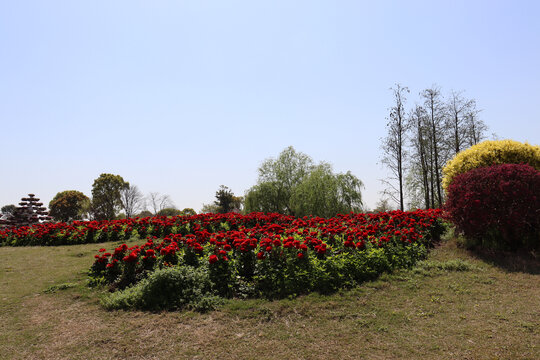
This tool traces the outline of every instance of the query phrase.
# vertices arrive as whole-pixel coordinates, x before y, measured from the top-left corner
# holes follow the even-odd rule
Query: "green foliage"
[[[290,256],[284,256],[277,252],[271,254],[263,261],[257,261],[254,275],[255,289],[267,298],[282,298],[288,296],[294,296],[308,292],[313,288],[312,283],[313,279],[310,276],[310,271],[311,263],[307,257],[299,258],[294,255],[295,250],[292,250]]]
[[[284,209],[279,193],[277,184],[269,182],[263,182],[251,187],[246,194],[244,204],[245,208],[244,213],[259,212],[273,212],[278,213]]]
[[[292,215],[293,211],[290,201],[295,188],[304,178],[310,171],[313,165],[313,161],[308,155],[298,152],[291,146],[281,152],[277,159],[269,159],[265,160],[259,169],[259,175],[258,184],[253,188],[249,190],[246,196],[246,211],[250,212],[254,211],[275,212]],[[254,191],[256,194],[249,194]]]
[[[212,288],[216,290],[219,295],[225,297],[230,297],[234,294],[233,287],[235,276],[235,271],[234,266],[229,259],[220,259],[215,262],[209,265],[209,276],[212,283]]]
[[[202,208],[201,209],[201,214],[209,213],[213,213],[215,214],[219,213],[219,207],[214,204],[203,204]]]
[[[497,141],[485,141],[460,152],[451,160],[446,165],[443,169],[443,186],[446,191],[456,176],[467,172],[473,169],[485,167],[500,164],[528,164],[537,170],[540,170],[540,146],[532,145],[511,140],[499,140]]]
[[[247,191],[244,203],[246,212],[274,212],[298,216],[314,215],[315,216],[330,217],[340,213],[357,212],[361,210],[361,192],[362,182],[349,172],[342,174],[333,174],[331,164],[323,163],[315,166],[311,158],[304,154],[295,152],[294,148],[290,147],[283,151],[276,160],[270,159],[265,161],[260,168],[258,183]]]
[[[357,212],[361,211],[361,194],[360,189],[362,185],[361,181],[349,172],[345,174],[333,174],[330,164],[320,164],[311,171],[295,189],[291,201],[292,207],[296,216],[300,217],[310,215],[325,217],[331,217],[340,213]]]
[[[76,287],[77,285],[78,284],[70,283],[61,283],[63,284],[56,285],[52,285],[50,286],[42,292],[50,294],[51,293],[55,293],[60,290],[64,290]]]
[[[12,204],[8,205],[6,205],[1,208],[1,214],[6,215],[12,215],[16,208],[16,206]]]
[[[157,216],[173,216],[182,215],[182,211],[179,210],[175,208],[164,208],[157,213]]]
[[[144,218],[145,217],[150,217],[154,216],[153,213],[147,210],[144,210],[140,212],[137,216],[138,217]]]
[[[90,199],[81,192],[73,190],[66,190],[68,191],[63,191],[56,194],[49,204],[50,214],[55,220],[65,222],[76,220],[81,220],[86,212],[88,211],[90,204]]]
[[[184,208],[181,212],[183,216],[192,216],[197,214],[195,210],[191,208]]]
[[[233,193],[227,186],[221,185],[215,196],[217,200],[213,203],[218,207],[218,213],[227,213],[232,211],[232,206],[234,195]]]
[[[102,174],[93,182],[92,193],[92,214],[96,220],[102,220],[115,219],[117,212],[122,207],[121,198],[121,190],[125,189],[129,187],[129,183],[124,181],[124,180],[120,175],[106,174]]]
[[[278,254],[273,254],[263,261],[257,262],[254,279],[255,288],[263,296],[271,299],[297,295],[315,291],[321,293],[331,293],[343,288],[350,288],[363,282],[377,278],[380,274],[402,268],[409,268],[416,264],[418,260],[425,258],[427,254],[426,247],[420,244],[414,244],[404,247],[400,243],[382,248],[369,246],[365,251],[346,251],[326,257],[319,257],[312,253],[302,258],[295,256],[282,256]]]
[[[145,310],[178,310],[186,308],[198,311],[207,311],[215,309],[223,301],[213,294],[211,289],[212,285],[207,270],[203,268],[195,268],[188,266],[175,266],[157,270],[136,285],[117,292],[113,293],[102,299],[102,304],[108,309],[124,309],[135,308]]]

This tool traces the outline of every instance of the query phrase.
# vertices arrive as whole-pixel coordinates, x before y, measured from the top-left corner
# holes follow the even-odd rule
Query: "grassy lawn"
[[[314,294],[293,299],[269,302],[264,300],[230,301],[218,311],[202,314],[192,312],[174,313],[161,313],[106,311],[99,306],[99,293],[85,286],[86,272],[93,261],[93,256],[100,247],[112,248],[111,244],[92,244],[75,246],[0,248],[0,359],[294,359],[540,359],[540,265],[538,261],[513,255],[496,258],[470,254],[450,241],[431,251],[427,261],[411,270],[401,271],[354,289],[327,296]]]

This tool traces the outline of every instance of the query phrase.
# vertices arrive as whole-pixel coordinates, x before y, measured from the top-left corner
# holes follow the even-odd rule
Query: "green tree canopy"
[[[324,217],[331,217],[340,213],[357,212],[361,210],[362,203],[361,198],[361,192],[362,182],[348,171],[346,174],[334,174],[330,165],[326,163],[322,163],[314,168],[295,189],[291,201],[295,215],[299,217],[309,215],[314,215]]]
[[[294,212],[290,203],[294,190],[311,170],[313,166],[313,160],[307,155],[297,151],[291,146],[281,152],[277,159],[269,159],[265,160],[259,169],[258,185],[249,190],[246,196],[246,211],[269,211],[292,215]],[[253,190],[254,194],[250,194]]]
[[[6,205],[2,207],[0,211],[2,215],[12,215],[16,208],[16,205],[10,204],[11,205]]]
[[[200,212],[201,214],[210,213],[219,213],[219,207],[213,203],[209,204],[203,204],[203,205]]]
[[[265,212],[276,212],[295,216],[314,215],[328,217],[341,213],[346,213],[352,211],[360,211],[362,206],[361,195],[362,182],[349,172],[342,174],[334,174],[331,165],[326,163],[315,165],[309,156],[295,151],[293,147],[288,147],[275,159],[266,160],[260,167],[258,183],[247,191],[244,203],[246,212],[260,211]]]
[[[129,187],[129,183],[124,181],[124,180],[120,175],[106,174],[102,174],[94,181],[92,189],[92,213],[95,219],[98,220],[115,219],[117,213],[121,208],[122,204],[121,199],[121,190],[125,189]]]
[[[182,215],[185,216],[190,216],[195,215],[197,214],[195,210],[191,208],[184,208],[182,211]]]
[[[144,210],[142,211],[136,216],[142,218],[146,217],[150,217],[154,216],[154,214],[148,210]]]
[[[213,203],[218,207],[218,212],[221,213],[227,213],[231,211],[234,195],[233,193],[227,186],[221,185],[215,196],[217,200]]]
[[[235,196],[233,192],[227,186],[221,185],[215,196],[216,200],[214,204],[218,213],[240,212],[242,207],[243,198]]]
[[[50,201],[49,206],[50,211],[48,215],[52,216],[55,220],[66,222],[74,220],[79,220],[84,217],[84,213],[88,210],[90,203],[90,199],[80,191],[72,190],[66,190],[56,194],[54,198]]]
[[[160,209],[162,210],[158,211],[157,216],[173,216],[182,215],[182,211],[178,209],[171,207],[167,207],[169,208]]]

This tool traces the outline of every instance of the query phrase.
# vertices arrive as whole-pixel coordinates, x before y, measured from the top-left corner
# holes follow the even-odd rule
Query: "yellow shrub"
[[[460,152],[451,160],[447,163],[443,169],[443,176],[442,185],[446,191],[455,176],[467,172],[472,169],[490,166],[496,164],[517,164],[526,163],[540,171],[540,146],[532,145],[511,140],[499,140],[495,141],[485,141]]]

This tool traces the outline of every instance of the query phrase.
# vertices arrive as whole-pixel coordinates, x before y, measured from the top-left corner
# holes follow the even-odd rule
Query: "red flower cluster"
[[[135,264],[142,270],[149,270],[156,266],[167,266],[182,262],[195,265],[207,261],[208,266],[217,266],[232,259],[238,260],[242,257],[251,256],[259,261],[270,258],[291,257],[303,260],[313,255],[322,259],[346,251],[364,251],[368,246],[381,247],[397,244],[407,245],[419,241],[428,242],[435,236],[437,220],[442,214],[441,210],[419,210],[412,212],[393,211],[388,213],[368,214],[353,214],[339,215],[330,219],[315,217],[296,218],[277,214],[252,213],[247,215],[233,214],[210,214],[164,219],[148,219],[140,222],[154,226],[162,222],[171,229],[159,244],[153,241],[157,238],[150,235],[144,245],[128,248],[125,244],[116,248],[112,255],[102,248],[97,256],[93,268],[103,271],[122,265]]]
[[[118,220],[90,221],[75,221],[71,224],[65,223],[45,223],[22,227],[0,228],[0,245],[18,246],[35,245],[61,245],[126,240],[135,235],[142,237],[151,236],[162,237],[172,233],[185,233],[192,232],[196,235],[197,230],[203,235],[215,232],[222,223],[227,223],[232,228],[243,226],[250,227],[260,222],[267,223],[275,223],[278,227],[280,223],[293,221],[293,217],[277,214],[254,213],[246,215],[230,213],[228,214],[202,214],[191,216],[179,216],[169,217],[163,216],[140,218],[133,218]]]

